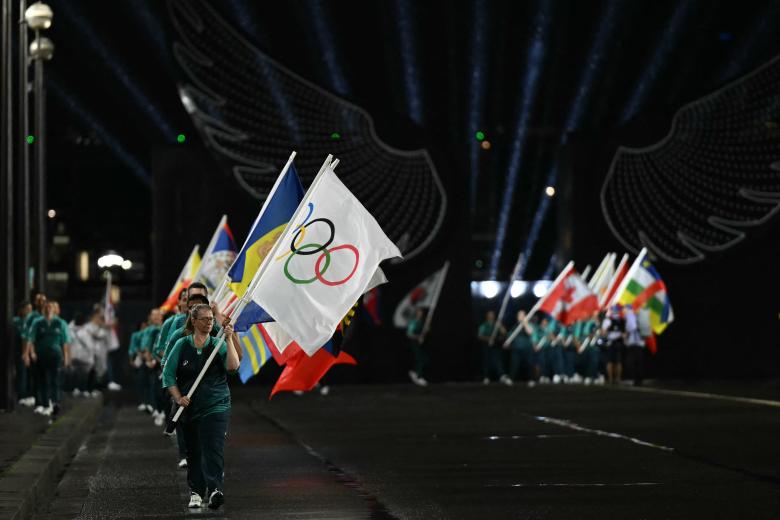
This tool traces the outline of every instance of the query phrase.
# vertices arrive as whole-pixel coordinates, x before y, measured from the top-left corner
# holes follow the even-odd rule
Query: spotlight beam
[[[63,105],[68,110],[96,133],[114,153],[146,186],[151,187],[151,175],[135,156],[126,150],[120,139],[114,135],[70,93],[64,85],[60,83],[53,74],[48,74],[47,84],[55,96]]]
[[[256,56],[255,62],[268,84],[270,93],[278,109],[282,121],[289,131],[295,143],[299,145],[303,142],[301,130],[297,120],[294,115],[289,99],[265,60],[261,56]],[[231,0],[227,3],[232,11],[234,21],[240,28],[244,35],[258,47],[264,47],[267,42],[260,28],[255,21],[256,19],[252,10],[245,0]]]
[[[306,5],[312,10],[307,18],[313,24],[313,31],[318,47],[322,52],[321,56],[327,68],[329,87],[337,93],[343,95],[347,95],[351,92],[348,83],[341,67],[337,52],[333,33],[330,27],[331,24],[329,15],[326,7],[321,0],[315,0]]]
[[[511,148],[511,153],[508,165],[506,182],[503,194],[496,236],[496,241],[490,263],[489,274],[490,278],[496,278],[506,236],[518,174],[522,164],[523,154],[523,146],[531,117],[546,52],[546,43],[551,17],[552,3],[547,0],[542,0],[534,19],[532,40],[529,45],[519,102],[519,113]]]
[[[487,12],[488,6],[486,0],[474,0],[473,5],[473,29],[471,41],[471,54],[470,81],[469,85],[470,99],[467,129],[467,143],[469,143],[470,175],[469,205],[471,214],[474,215],[476,207],[476,198],[479,174],[479,158],[480,144],[474,140],[474,134],[481,125],[484,109],[485,72],[486,66],[485,62],[487,33]]]
[[[422,101],[420,79],[420,70],[417,61],[417,41],[414,26],[413,5],[407,0],[396,0],[395,4],[399,38],[401,63],[403,74],[403,83],[407,113],[412,120],[418,124],[423,124]]]
[[[676,47],[683,32],[683,28],[693,10],[694,1],[682,1],[677,4],[670,21],[657,43],[651,58],[645,66],[629,100],[624,107],[620,120],[621,125],[627,123],[643,107],[650,92],[667,62],[669,56]]]
[[[76,3],[66,1],[58,3],[58,12],[62,12],[67,19],[67,23],[77,29],[76,33],[88,42],[87,47],[93,49],[103,62],[111,71],[114,76],[123,86],[133,101],[153,122],[167,142],[174,143],[176,133],[162,115],[162,113],[152,101],[131,78],[126,71],[127,67],[119,60],[120,52],[111,51],[104,45],[102,40],[97,36],[83,14],[75,12],[72,6]]]
[[[591,96],[594,80],[603,66],[609,45],[613,40],[613,35],[617,19],[621,13],[625,2],[618,1],[608,1],[607,10],[597,31],[588,55],[588,61],[582,71],[576,94],[559,142],[559,148],[567,144],[570,133],[577,129],[580,125]],[[532,223],[526,242],[521,254],[528,260],[522,268],[517,278],[523,278],[526,267],[530,260],[552,199],[543,191],[548,186],[557,187],[558,164],[554,160],[550,169]]]

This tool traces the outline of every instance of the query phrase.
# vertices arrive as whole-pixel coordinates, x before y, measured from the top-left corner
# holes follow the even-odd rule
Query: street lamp
[[[44,290],[46,265],[46,153],[46,98],[44,80],[44,62],[52,58],[55,46],[48,38],[41,36],[41,32],[50,28],[53,20],[53,12],[49,6],[39,1],[24,9],[25,0],[20,0],[20,8],[24,10],[24,19],[27,26],[35,32],[35,39],[30,43],[28,51],[29,57],[34,63],[34,81],[33,85],[34,109],[35,161],[35,173],[33,185],[33,213],[35,217],[35,265],[36,285],[39,291]],[[23,105],[24,112],[23,121],[27,120],[26,106],[27,60],[26,55],[23,61],[25,90],[22,94],[25,98]],[[27,39],[27,32],[23,29],[20,33],[20,48]]]

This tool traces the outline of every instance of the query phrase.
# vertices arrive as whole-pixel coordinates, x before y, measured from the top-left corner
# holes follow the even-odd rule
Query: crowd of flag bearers
[[[224,503],[224,447],[230,419],[231,399],[227,381],[229,373],[237,373],[245,383],[271,358],[284,368],[270,395],[283,391],[305,391],[313,388],[333,364],[356,364],[355,360],[340,348],[348,335],[347,330],[361,296],[386,281],[378,263],[401,254],[372,217],[334,174],[338,161],[328,157],[308,190],[304,191],[293,164],[294,152],[266,198],[244,244],[238,251],[224,215],[202,256],[195,245],[162,307],[153,309],[132,335],[128,353],[135,380],[139,410],[151,413],[157,426],[165,425],[165,433],[176,436],[180,467],[186,468],[191,494],[188,506],[218,508]]]
[[[229,427],[231,404],[228,375],[236,372],[243,383],[255,375],[271,358],[284,369],[271,392],[311,390],[333,365],[357,363],[341,346],[349,337],[349,326],[359,302],[387,280],[378,264],[401,254],[374,219],[334,174],[338,161],[329,156],[306,192],[293,166],[294,152],[272,187],[240,250],[236,245],[224,215],[202,256],[195,245],[163,305],[153,309],[130,337],[128,360],[134,378],[139,410],[151,414],[156,425],[177,438],[179,467],[186,468],[191,493],[189,507],[220,507],[224,502],[224,446]],[[644,350],[673,318],[665,286],[643,251],[629,269],[626,255],[616,268],[614,254],[608,255],[588,282],[578,275],[570,262],[530,311],[519,311],[508,331],[502,324],[507,299],[497,315],[491,310],[477,332],[482,348],[484,382],[571,383],[619,382],[626,362],[637,383],[641,383]],[[95,308],[87,323],[66,323],[58,317],[59,306],[39,294],[34,303],[20,305],[17,320],[19,376],[16,381],[23,404],[36,404],[38,413],[56,414],[59,402],[61,368],[68,367],[74,375],[74,395],[92,395],[95,381],[108,379],[108,389],[117,389],[108,353],[118,348],[108,277],[105,303]],[[409,375],[414,384],[425,386],[429,360],[426,339],[450,264],[446,264],[403,299],[394,316],[395,325],[404,328],[414,360]]]
[[[494,311],[488,311],[477,333],[483,356],[482,372],[484,385],[494,380],[509,385],[522,380],[529,386],[548,383],[616,384],[623,379],[625,366],[635,385],[642,385],[646,352],[656,353],[656,334],[660,334],[674,318],[665,285],[657,271],[647,258],[647,251],[642,249],[631,267],[627,267],[627,254],[615,269],[615,255],[609,253],[588,282],[573,269],[570,262],[529,312],[519,311],[515,323],[508,333]],[[509,350],[509,368],[507,372],[504,353]]]

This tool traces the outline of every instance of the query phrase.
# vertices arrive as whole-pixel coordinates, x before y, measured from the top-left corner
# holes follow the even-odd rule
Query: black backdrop
[[[776,217],[762,227],[748,228],[748,238],[727,251],[709,256],[704,262],[686,266],[677,266],[657,260],[656,265],[668,287],[675,320],[659,338],[659,352],[651,362],[656,376],[691,378],[734,377],[775,377],[780,375],[780,256],[780,218]],[[558,208],[562,256],[575,259],[579,265],[596,265],[607,251],[625,252],[608,227],[600,207],[600,189],[617,145],[653,142],[663,129],[661,124],[651,125],[644,118],[642,127],[625,129],[615,136],[580,135],[561,153],[562,175],[559,192]],[[657,118],[667,122],[670,118]]]

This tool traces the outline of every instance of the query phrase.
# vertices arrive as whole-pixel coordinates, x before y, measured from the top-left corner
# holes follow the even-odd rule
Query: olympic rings
[[[290,249],[293,254],[297,254],[305,256],[319,253],[324,250],[333,242],[335,235],[335,228],[333,224],[329,219],[321,218],[316,218],[307,223],[296,232],[290,245]],[[310,225],[316,222],[324,222],[330,227],[330,236],[326,242],[313,251],[309,252],[301,252],[301,249],[296,248],[295,241],[301,232]]]
[[[296,284],[309,284],[314,282],[327,270],[330,265],[330,253],[326,250],[320,257],[316,265],[315,273],[315,277],[308,279],[298,279],[292,276],[289,272],[289,263],[297,254],[291,254],[286,261],[284,265],[284,274],[289,280]],[[306,244],[300,247],[298,251],[308,248],[319,248],[320,244]],[[324,269],[320,272],[318,272],[320,261],[324,256],[326,261]]]
[[[295,284],[304,285],[319,281],[325,285],[330,287],[341,285],[350,280],[356,272],[359,265],[360,257],[359,251],[355,246],[348,244],[336,246],[329,248],[335,237],[335,226],[331,220],[324,218],[316,218],[310,221],[314,208],[314,204],[308,203],[309,212],[307,216],[296,229],[291,241],[289,251],[274,259],[278,261],[287,256],[283,269],[284,275]],[[355,264],[347,276],[340,280],[331,281],[323,278],[331,264],[331,252],[347,249],[355,255]],[[314,277],[306,279],[294,277],[289,270],[289,264],[296,255],[308,256],[320,253],[314,265]],[[306,233],[306,228],[317,221],[327,224],[330,230],[330,236],[323,244],[315,243],[303,243]]]
[[[315,277],[324,284],[330,286],[337,286],[346,283],[355,273],[359,264],[359,252],[356,247],[348,244],[345,244],[325,250],[316,261],[315,266]],[[330,265],[330,253],[343,249],[349,249],[355,254],[355,264],[350,273],[346,277],[341,280],[335,281],[331,281],[327,280],[322,276]],[[326,260],[326,264],[324,269],[320,272],[320,265],[324,257]]]

